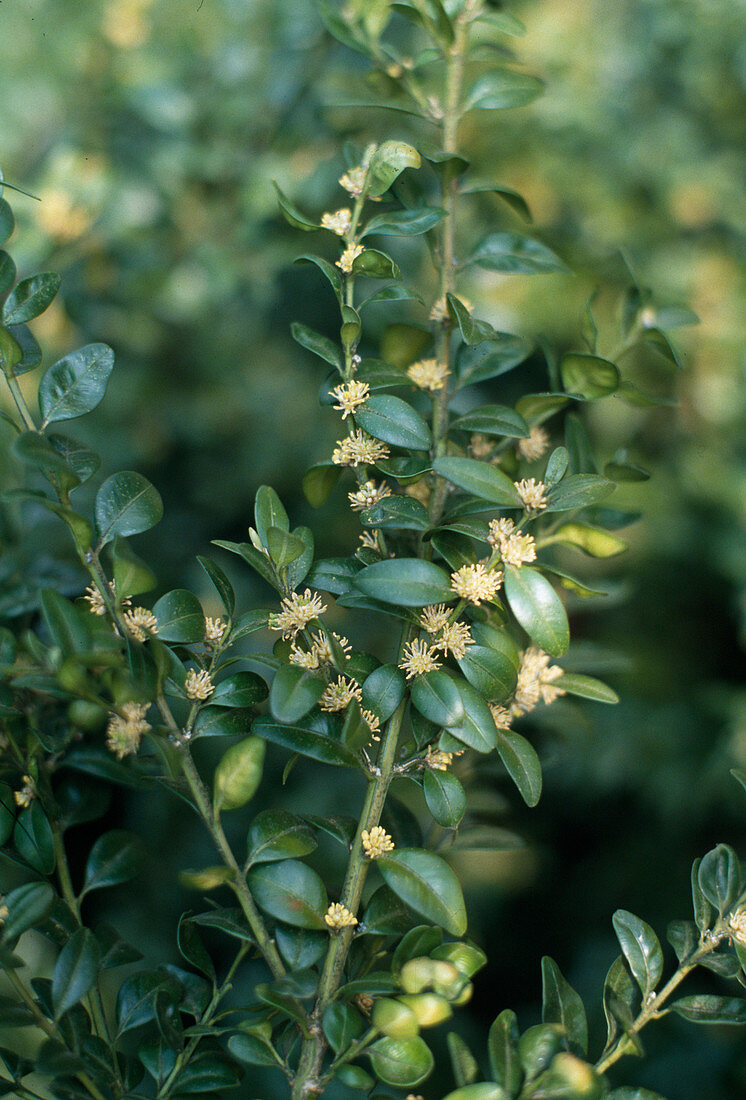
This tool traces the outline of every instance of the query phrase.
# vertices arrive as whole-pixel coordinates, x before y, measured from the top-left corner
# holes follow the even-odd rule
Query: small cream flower
[[[511,709],[513,715],[519,716],[532,710],[541,699],[547,705],[566,693],[554,682],[563,675],[560,666],[550,666],[550,656],[537,647],[528,647],[522,654],[516,689]]]
[[[287,639],[294,638],[300,631],[304,630],[308,623],[325,613],[327,608],[318,595],[306,588],[304,594],[294,593],[282,599],[280,612],[270,615],[268,625],[270,629],[282,632],[282,638]]]
[[[746,909],[738,909],[729,917],[729,928],[732,939],[742,947],[746,947]]]
[[[450,314],[448,308],[447,300],[445,296],[441,296],[434,304],[430,312],[430,320],[440,324],[450,320]],[[459,299],[469,312],[470,314],[473,309],[473,305],[469,299],[459,295]]]
[[[447,624],[451,613],[444,603],[437,605],[430,605],[424,608],[420,616],[420,625],[428,634],[436,634],[444,628]]]
[[[465,655],[467,648],[474,643],[469,625],[465,623],[454,622],[448,624],[444,627],[440,636],[433,644],[434,648],[442,651],[446,656],[450,653],[458,660],[462,659]]]
[[[478,606],[483,601],[488,601],[492,600],[502,585],[503,577],[502,572],[486,570],[482,562],[472,565],[465,565],[451,575],[451,587],[458,596]]]
[[[329,684],[324,691],[319,702],[321,710],[329,712],[336,712],[344,710],[355,699],[359,701],[362,697],[361,689],[354,681],[348,680],[343,676],[339,676],[336,682]]]
[[[300,648],[296,642],[292,643],[289,658],[290,663],[307,670],[314,670],[319,668],[319,657],[318,653],[314,647],[309,650],[304,650]]]
[[[320,663],[325,664],[334,664],[334,658],[328,638],[321,630],[311,635],[314,648],[318,655]],[[349,657],[352,648],[347,638],[339,635],[335,632],[332,632],[332,636],[344,653],[345,658]]]
[[[446,771],[452,762],[454,754],[430,747],[429,747],[423,762],[424,766],[433,770]]]
[[[372,465],[379,461],[388,457],[389,449],[385,444],[358,430],[352,435],[347,437],[343,440],[339,441],[332,455],[332,462],[337,465],[355,467],[362,465]]]
[[[363,709],[361,711],[361,715],[371,734],[371,739],[374,741],[380,741],[380,719],[371,710]]]
[[[494,449],[494,441],[488,437],[479,433],[471,434],[469,446],[472,456],[476,459],[484,460],[491,456]]]
[[[493,704],[489,704],[490,709],[495,725],[498,730],[509,730],[511,726],[512,717],[510,709],[500,705]]]
[[[99,589],[95,585],[91,585],[86,588],[84,599],[89,603],[89,611],[93,614],[101,617],[106,615],[107,611],[106,605]],[[129,598],[125,597],[122,601],[117,601],[116,588],[114,582],[110,580],[108,587],[112,600],[116,604],[118,602],[121,607],[129,607],[131,602]]]
[[[341,269],[343,273],[348,274],[352,273],[355,260],[359,256],[364,252],[364,246],[359,244],[346,248],[342,253],[339,260],[334,263]]]
[[[328,908],[324,916],[324,920],[328,927],[334,931],[337,931],[347,927],[351,927],[358,924],[358,920],[345,906],[340,903],[332,903]]]
[[[391,836],[380,826],[375,826],[371,831],[363,830],[361,834],[362,845],[365,856],[373,860],[386,853],[394,850],[395,846]]]
[[[530,535],[516,533],[513,521],[509,519],[499,519],[490,521],[488,543],[499,550],[503,562],[518,567],[525,563],[536,561],[535,539]]]
[[[544,509],[548,506],[548,500],[546,487],[543,482],[530,478],[513,483],[524,506],[527,511],[540,511]]]
[[[7,919],[9,915],[9,908],[3,901],[0,905],[0,927],[4,924]]]
[[[376,529],[364,532],[358,537],[361,544],[361,548],[368,549],[380,552],[380,548],[378,539],[380,532]]]
[[[351,227],[352,216],[350,208],[341,208],[333,213],[326,212],[322,214],[321,222],[321,226],[340,236],[345,236],[349,231]]]
[[[367,174],[367,166],[360,165],[351,169],[342,175],[338,182],[353,198],[358,198],[362,195]]]
[[[519,439],[517,445],[517,453],[528,461],[534,461],[540,458],[547,450],[550,442],[548,434],[541,426],[534,426],[527,437]]]
[[[26,774],[22,778],[23,788],[14,792],[14,799],[17,806],[21,808],[26,808],[33,802],[36,797],[36,793],[34,781],[32,777]]]
[[[157,635],[158,631],[157,619],[153,613],[144,607],[136,607],[125,613],[123,619],[129,633],[136,641],[145,642],[149,636]]]
[[[216,618],[207,617],[205,621],[205,644],[211,647],[216,647],[222,641],[227,629],[227,625],[220,617]]]
[[[432,392],[442,390],[450,373],[447,365],[441,364],[434,358],[430,358],[416,361],[408,367],[407,374],[410,379],[418,388]]]
[[[203,669],[198,672],[194,669],[190,669],[187,674],[185,685],[185,689],[187,697],[196,701],[203,701],[210,697],[215,689],[212,680],[208,671]]]
[[[410,679],[421,674],[439,669],[441,665],[435,655],[437,651],[424,640],[416,639],[406,644],[403,658],[398,667],[406,673],[406,678]]]
[[[353,1002],[360,1011],[368,1018],[375,1003],[374,999],[371,995],[364,993],[360,993],[353,997]]]
[[[335,411],[341,412],[343,420],[365,403],[370,393],[370,388],[367,383],[353,380],[345,384],[335,387],[331,392],[337,403],[334,407]]]
[[[108,749],[121,760],[126,756],[136,754],[139,749],[143,735],[152,728],[145,718],[149,705],[130,702],[122,705],[119,714],[112,715],[109,719],[106,732],[106,744]]]
[[[355,492],[348,493],[348,497],[352,509],[356,511],[362,511],[375,505],[385,498],[391,496],[391,490],[385,484],[377,485],[374,480],[368,480]]]

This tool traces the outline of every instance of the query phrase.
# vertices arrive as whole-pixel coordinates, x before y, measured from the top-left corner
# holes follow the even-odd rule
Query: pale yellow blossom
[[[550,442],[548,433],[541,426],[534,426],[527,437],[519,439],[517,445],[517,450],[520,456],[524,458],[528,461],[534,461],[540,458],[548,449]]]
[[[281,611],[269,616],[268,625],[270,629],[282,632],[282,636],[286,639],[293,638],[313,620],[325,613],[327,608],[316,593],[312,593],[307,587],[303,594],[292,593],[281,601]]]
[[[343,251],[339,259],[335,263],[342,271],[343,273],[348,274],[352,273],[354,262],[364,251],[364,246],[359,244],[350,246]]]
[[[533,511],[537,512],[545,509],[548,505],[548,500],[546,487],[543,482],[532,479],[524,479],[514,484],[522,503],[527,511]]]
[[[471,434],[469,446],[472,456],[476,459],[486,459],[490,457],[494,449],[494,440],[480,433]]]
[[[746,909],[737,909],[730,917],[728,922],[731,938],[742,947],[746,947]]]
[[[440,662],[436,659],[436,650],[424,640],[416,639],[406,643],[403,658],[398,667],[406,673],[406,678],[410,679],[418,675],[441,668]]]
[[[203,669],[198,671],[190,669],[187,674],[185,685],[186,694],[188,698],[197,701],[203,701],[211,696],[215,689],[210,675],[208,671]]]
[[[361,715],[371,734],[372,741],[380,741],[380,719],[371,710],[365,709],[361,709]]]
[[[488,601],[492,600],[502,585],[504,575],[499,571],[488,571],[482,562],[471,565],[465,565],[451,575],[451,587],[458,596],[478,606],[483,601]]]
[[[21,808],[26,808],[33,802],[36,797],[35,783],[32,777],[28,775],[23,775],[22,778],[23,787],[19,790],[14,791],[14,800],[17,806]]]
[[[123,618],[126,627],[130,635],[139,642],[145,642],[149,636],[157,635],[158,631],[157,619],[153,613],[144,607],[136,607],[129,611],[124,613]]]
[[[326,212],[322,214],[321,223],[322,227],[331,231],[340,236],[345,236],[351,228],[352,214],[350,208],[341,208],[332,213]]]
[[[489,704],[490,709],[495,725],[498,730],[507,730],[511,728],[512,715],[510,709],[501,705]]]
[[[426,606],[422,611],[420,617],[420,624],[427,633],[436,634],[447,625],[451,611],[444,604]]]
[[[227,628],[227,624],[219,617],[215,618],[207,617],[205,621],[205,643],[211,647],[216,647],[222,640],[225,635]]]
[[[386,831],[382,826],[375,826],[371,831],[363,830],[361,834],[362,845],[365,856],[371,860],[375,860],[380,856],[394,850],[395,846],[391,836]]]
[[[107,607],[99,588],[94,585],[91,585],[86,588],[83,598],[89,603],[89,611],[93,614],[100,617],[105,616],[107,612]],[[113,581],[109,581],[107,586],[113,603],[121,607],[125,608],[129,607],[131,603],[130,599],[126,597],[122,600],[118,600],[115,585]]]
[[[442,390],[450,373],[447,365],[439,363],[435,357],[416,361],[408,367],[407,374],[410,379],[418,388],[432,392]]]
[[[378,485],[374,480],[367,480],[357,491],[348,493],[348,499],[353,510],[360,511],[365,510],[377,504],[384,499],[391,496],[391,491],[387,485],[383,484]]]
[[[423,761],[424,766],[433,770],[446,771],[452,762],[454,754],[437,749],[430,746]]]
[[[532,710],[540,700],[547,704],[554,702],[559,696],[566,693],[554,682],[563,675],[560,667],[550,665],[550,656],[537,647],[531,646],[521,654],[521,663],[519,668],[517,684],[511,709],[513,715],[519,716]]]
[[[530,535],[517,533],[512,519],[497,519],[490,522],[488,541],[492,546],[499,550],[503,562],[518,567],[525,563],[531,562],[536,559],[535,539]]]
[[[375,529],[370,531],[365,531],[358,537],[361,544],[361,548],[368,549],[380,552],[379,539],[380,532]]]
[[[367,174],[367,166],[363,165],[359,165],[345,172],[339,180],[339,184],[354,198],[358,198],[362,195]]]
[[[331,903],[328,909],[324,916],[324,921],[330,929],[337,931],[347,927],[351,927],[358,924],[357,918],[352,914],[350,910],[340,903]]]
[[[321,710],[333,713],[344,710],[355,699],[359,701],[362,697],[361,688],[354,682],[339,675],[337,681],[328,685],[321,696],[319,703]]]
[[[149,705],[130,702],[122,705],[119,713],[111,716],[108,721],[106,733],[106,744],[108,749],[121,760],[126,756],[135,754],[139,749],[143,735],[152,728],[145,718]]]
[[[433,647],[442,651],[447,656],[450,652],[458,661],[464,657],[467,647],[475,643],[468,623],[453,622],[443,627],[439,637],[433,643]]]
[[[335,411],[342,412],[342,419],[353,413],[364,404],[370,393],[370,386],[366,383],[354,379],[344,384],[336,387],[330,392],[337,402],[334,406]]]
[[[369,436],[360,430],[356,430],[353,434],[338,442],[332,456],[332,462],[337,465],[346,466],[354,468],[361,465],[372,465],[379,461],[388,457],[389,449],[385,444]]]

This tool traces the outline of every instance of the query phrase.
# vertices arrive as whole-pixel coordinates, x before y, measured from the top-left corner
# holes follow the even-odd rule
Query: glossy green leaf
[[[313,231],[321,228],[320,224],[312,221],[299,211],[297,207],[290,201],[280,188],[276,181],[273,181],[278,200],[278,205],[287,222],[294,228],[304,231]]]
[[[466,795],[462,785],[456,776],[446,771],[426,769],[423,780],[423,787],[427,806],[435,821],[445,828],[456,828],[463,818],[466,808]]]
[[[197,556],[197,560],[213,584],[229,617],[233,615],[235,608],[235,594],[231,583],[222,568],[209,558],[205,556]]]
[[[279,1056],[274,1053],[270,1040],[272,1026],[267,1023],[251,1028],[247,1027],[229,1038],[227,1044],[229,1052],[241,1061],[254,1065],[277,1066]]]
[[[112,830],[99,837],[92,848],[86,865],[84,885],[82,893],[127,882],[139,874],[145,862],[146,850],[144,843],[135,835],[123,830]]]
[[[454,430],[483,433],[487,435],[505,437],[526,437],[529,433],[529,428],[523,417],[512,409],[506,406],[496,405],[486,405],[454,420],[450,426]]]
[[[98,943],[93,934],[87,928],[80,928],[70,938],[62,950],[55,965],[52,983],[52,1001],[57,1021],[66,1012],[79,1002],[90,990],[97,977],[100,959]]]
[[[53,485],[68,492],[80,484],[80,479],[61,453],[55,448],[47,437],[37,432],[30,431],[19,434],[12,442],[11,451],[15,458],[27,465],[40,470]]]
[[[278,923],[275,929],[275,936],[280,953],[291,971],[313,966],[317,962],[326,954],[329,944],[328,934],[306,929],[291,928]]]
[[[391,395],[379,394],[370,397],[355,413],[356,423],[373,437],[395,446],[417,450],[428,450],[431,445],[430,431],[425,421],[406,401]]]
[[[268,692],[267,685],[261,677],[251,671],[240,671],[225,678],[219,682],[210,698],[210,705],[233,708],[241,708],[253,706],[267,698]]]
[[[508,1096],[513,1097],[517,1095],[523,1078],[523,1072],[518,1051],[519,1034],[516,1015],[513,1011],[506,1009],[500,1013],[491,1026],[488,1038],[488,1052],[492,1074],[496,1083],[505,1089]]]
[[[15,347],[20,349],[21,355],[13,365],[13,374],[19,375],[32,370],[39,366],[42,360],[42,354],[40,346],[26,324],[10,326],[7,330],[0,327],[0,366],[4,357],[6,357],[2,347],[9,337]]]
[[[219,1093],[235,1088],[240,1076],[240,1069],[223,1053],[205,1051],[195,1054],[176,1078],[173,1084],[173,1096],[182,1096],[194,1094]]]
[[[445,218],[446,212],[442,207],[421,206],[412,208],[378,214],[371,218],[360,235],[363,238],[373,233],[398,236],[413,236],[427,232]]]
[[[253,715],[252,711],[240,708],[225,708],[208,705],[201,708],[194,723],[193,732],[194,737],[231,736],[244,736],[249,732]]]
[[[54,870],[56,862],[52,831],[49,821],[40,802],[34,801],[29,807],[21,811],[16,820],[13,833],[14,845],[20,856],[35,870],[46,875],[51,874]]]
[[[480,752],[486,753],[491,751],[497,743],[497,731],[488,704],[477,690],[465,681],[458,678],[457,682],[464,709],[464,715],[460,724],[447,727],[449,733],[460,742]]]
[[[316,849],[317,841],[311,828],[300,818],[281,810],[268,810],[259,813],[250,826],[247,839],[249,863],[254,864],[303,857]]]
[[[3,305],[2,314],[2,325],[15,325],[27,322],[43,313],[52,302],[61,285],[61,277],[55,273],[42,273],[22,280],[11,292]]]
[[[458,687],[450,675],[442,670],[434,670],[415,677],[410,688],[412,704],[423,716],[440,727],[459,727],[464,719],[464,706]]]
[[[691,887],[694,919],[698,929],[702,932],[710,928],[712,913],[711,907],[699,883],[699,870],[702,860],[698,858],[693,861],[691,869]]]
[[[5,374],[15,373],[17,365],[20,364],[23,357],[23,351],[19,343],[8,329],[0,326],[0,368]]]
[[[24,932],[41,923],[52,910],[56,897],[54,889],[47,882],[32,882],[17,887],[6,894],[4,902],[8,909],[8,914],[1,929],[4,942],[12,942]]]
[[[617,910],[612,919],[615,931],[625,958],[645,1000],[654,989],[663,974],[663,954],[658,938],[650,926],[630,912],[623,910]]]
[[[387,664],[379,667],[366,678],[362,685],[362,708],[371,710],[382,722],[391,717],[403,698],[406,690],[406,682],[404,676],[397,666],[392,664]]]
[[[700,889],[709,902],[722,915],[728,911],[739,895],[741,887],[741,878],[739,860],[733,849],[724,844],[719,844],[702,858],[698,870],[698,881]]]
[[[53,589],[42,589],[40,596],[41,607],[45,623],[53,641],[60,649],[65,656],[85,653],[90,650],[92,643],[92,635],[86,616]]]
[[[505,594],[511,609],[517,620],[535,643],[552,656],[561,656],[567,651],[569,644],[569,625],[564,607],[551,585],[537,570],[524,566],[518,568],[506,564],[505,569]]]
[[[449,315],[458,326],[462,338],[466,345],[473,347],[492,339],[499,335],[490,323],[474,317],[471,311],[464,302],[451,293],[447,293],[446,298]]]
[[[307,575],[306,581],[312,588],[338,596],[349,592],[353,586],[354,579],[361,571],[361,564],[353,558],[335,558],[317,560]]]
[[[389,140],[381,143],[377,148],[371,160],[366,180],[366,192],[371,197],[377,197],[384,194],[391,186],[402,172],[408,168],[419,168],[421,164],[421,159],[419,154],[413,146],[401,141]]]
[[[132,471],[122,471],[111,476],[101,485],[96,496],[95,515],[99,536],[99,545],[104,546],[118,535],[129,536],[148,530],[161,520],[163,513],[163,505],[159,494],[153,485],[139,473]]]
[[[409,1039],[395,1039],[384,1037],[376,1041],[367,1051],[375,1074],[381,1081],[394,1086],[406,1087],[417,1085],[427,1077],[433,1069],[434,1061],[433,1056],[422,1038],[417,1036]]]
[[[463,110],[482,109],[489,110],[513,108],[528,104],[542,94],[544,86],[542,81],[531,75],[503,68],[499,69],[495,68],[477,78],[467,91]]]
[[[494,702],[501,702],[513,694],[516,688],[517,676],[515,667],[507,655],[488,646],[475,644],[467,647],[464,657],[457,659],[457,663],[467,681],[482,695],[487,699]]]
[[[392,279],[397,280],[401,279],[401,271],[393,259],[387,254],[375,249],[367,248],[354,259],[352,270],[353,275],[379,279]]]
[[[620,1088],[614,1089],[605,1096],[605,1100],[666,1100],[661,1095],[644,1088],[638,1088],[625,1086]]]
[[[205,619],[202,607],[197,597],[187,590],[177,589],[162,596],[152,608],[158,622],[158,638],[164,642],[184,644],[192,644],[202,642],[205,636]]]
[[[294,665],[287,665],[279,669],[275,676],[270,689],[269,698],[270,709],[273,717],[279,722],[291,724],[303,717],[317,704],[325,688],[325,682],[318,676]]]
[[[292,538],[300,542],[303,548],[301,552],[287,565],[285,574],[289,587],[293,590],[297,589],[301,583],[305,581],[313,562],[315,551],[315,542],[313,533],[310,528],[304,526],[293,529],[291,533]]]
[[[279,863],[264,863],[251,869],[247,876],[249,887],[256,902],[263,911],[275,918],[295,927],[324,930],[326,926],[323,918],[328,906],[326,890],[320,876],[307,865],[296,860],[285,860]]]
[[[620,383],[619,369],[611,362],[593,355],[571,352],[563,356],[560,365],[560,373],[565,391],[584,400],[594,400],[615,393]]]
[[[270,719],[262,717],[254,722],[252,732],[277,745],[328,764],[358,768],[361,764],[355,754],[345,746],[324,734],[295,726],[276,725]]]
[[[303,476],[302,484],[304,495],[313,508],[320,507],[326,500],[342,474],[342,468],[333,464],[321,463],[310,467]]]
[[[363,1015],[349,1004],[338,1001],[328,1006],[322,1017],[322,1027],[325,1035],[332,1049],[338,1054],[346,1050],[353,1041],[361,1036],[366,1029],[366,1024]]]
[[[619,697],[614,691],[601,681],[589,676],[578,674],[565,673],[557,682],[557,686],[567,693],[598,702],[610,704],[615,704],[619,702]]]
[[[114,353],[107,345],[99,343],[89,345],[70,353],[49,368],[42,378],[39,387],[39,404],[43,418],[42,429],[49,423],[77,418],[94,409],[104,397],[108,381],[114,366]]]
[[[294,322],[291,326],[291,333],[294,340],[307,350],[316,355],[339,370],[343,368],[343,359],[341,349],[328,338],[316,332],[308,326]]]
[[[454,873],[444,860],[430,852],[417,849],[402,849],[378,858],[376,863],[386,884],[409,906],[428,920],[442,927],[454,936],[462,936],[466,930],[467,919],[461,887]]]
[[[461,1037],[454,1032],[449,1032],[447,1036],[447,1044],[454,1078],[457,1084],[463,1088],[471,1085],[479,1074],[479,1066],[470,1049]]]
[[[520,507],[521,503],[514,483],[505,473],[478,460],[459,457],[444,457],[434,460],[433,468],[438,475],[445,478],[457,486],[485,501],[507,507]]]
[[[417,607],[452,601],[455,597],[450,585],[449,577],[442,569],[430,562],[412,558],[399,558],[377,562],[364,568],[354,579],[355,588],[379,601],[405,607]]]
[[[541,540],[543,546],[555,542],[574,546],[584,551],[588,555],[599,558],[608,558],[623,552],[627,549],[627,543],[608,532],[585,524],[577,523],[565,523],[554,534],[547,539]]]
[[[287,532],[291,529],[287,513],[276,491],[271,486],[261,485],[257,491],[255,499],[254,518],[256,530],[263,545],[268,548],[267,536],[270,528],[275,527]]]
[[[524,197],[517,191],[503,185],[487,183],[470,183],[460,189],[462,194],[491,193],[496,195],[508,205],[524,220],[529,223],[533,221],[530,209]]]
[[[142,594],[151,590],[156,587],[157,579],[155,575],[145,562],[134,553],[125,539],[121,537],[116,537],[111,544],[111,551],[113,566],[114,583],[117,596],[123,598]]]
[[[0,198],[0,242],[4,242],[12,235],[15,225],[15,221],[11,206],[5,199]]]
[[[490,235],[482,242],[466,262],[493,271],[506,274],[543,274],[557,272],[567,273],[568,269],[555,253],[539,241],[511,232],[498,232]]]
[[[556,963],[548,956],[544,956],[541,961],[543,990],[542,1022],[547,1023],[555,1023],[563,1027],[565,1037],[563,1041],[569,1051],[581,1057],[586,1057],[588,1048],[588,1027],[585,1009],[581,998],[564,977]]]
[[[687,1020],[697,1023],[724,1024],[746,1024],[746,1000],[734,997],[730,998],[715,995],[695,994],[675,1001],[670,1004],[670,1009]]]
[[[536,751],[527,739],[513,730],[497,729],[497,750],[509,774],[515,783],[526,804],[532,807],[538,804],[542,789],[542,775],[540,762]]]
[[[476,384],[504,374],[526,360],[532,350],[531,343],[520,337],[498,332],[493,338],[474,347],[462,347],[457,354],[457,368],[460,387]]]
[[[427,511],[423,504],[414,499],[399,495],[386,498],[360,513],[360,520],[363,525],[377,529],[392,530],[407,530],[424,531],[429,528],[430,523]]]
[[[293,263],[297,264],[304,264],[308,263],[312,264],[318,268],[326,278],[331,285],[339,302],[341,302],[342,294],[342,280],[340,271],[335,265],[320,257],[312,254],[297,256]]]
[[[465,1085],[449,1093],[443,1100],[510,1100],[510,1094],[497,1084],[490,1082],[482,1082]]]
[[[236,543],[231,541],[213,540],[214,544],[239,556],[265,580],[271,587],[280,589],[274,568],[267,555],[249,543]]]
[[[586,474],[574,474],[565,478],[550,490],[548,512],[555,511],[568,511],[591,506],[607,498],[615,489],[614,482],[596,475]]]
[[[267,532],[267,542],[270,558],[278,573],[300,558],[307,548],[303,540],[277,527],[270,527]]]

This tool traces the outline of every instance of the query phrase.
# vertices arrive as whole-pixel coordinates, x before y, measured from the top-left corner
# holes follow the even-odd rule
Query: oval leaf
[[[325,930],[324,914],[329,906],[325,887],[319,875],[309,867],[297,860],[286,860],[280,863],[269,863],[253,868],[247,876],[250,889],[256,902],[262,910],[271,916],[295,927]]]
[[[187,590],[177,589],[162,596],[153,607],[153,613],[158,621],[158,636],[161,641],[173,643],[190,644],[204,641],[205,633],[205,618],[199,599]]]
[[[42,428],[48,423],[71,419],[81,416],[95,408],[101,401],[114,366],[114,353],[106,344],[96,343],[84,347],[65,356],[47,370],[39,385],[39,403],[43,418]]]
[[[518,568],[506,564],[505,569],[505,593],[511,609],[519,623],[537,645],[553,656],[561,656],[567,651],[569,644],[569,625],[564,607],[550,583],[537,570],[524,566]]]
[[[367,595],[382,602],[407,607],[418,607],[451,601],[455,598],[448,575],[440,568],[432,563],[419,559],[398,558],[377,562],[364,568],[354,577],[354,586]]]
[[[52,1001],[56,1019],[60,1018],[63,1014],[79,1002],[90,990],[97,976],[99,965],[99,947],[94,935],[87,929],[81,928],[72,935],[59,955],[54,971],[52,983]]]
[[[416,677],[411,684],[411,696],[413,705],[425,717],[440,727],[451,727],[460,726],[464,718],[464,705],[458,688],[452,678],[445,671],[435,670]]]
[[[407,905],[430,921],[442,927],[451,934],[458,937],[466,932],[467,920],[461,887],[454,873],[445,861],[433,853],[418,849],[404,849],[378,858],[376,863],[386,883]]]
[[[123,830],[113,830],[102,835],[93,846],[86,865],[83,893],[126,882],[138,875],[145,861],[146,851],[144,843],[135,835]]]
[[[505,473],[478,460],[460,457],[444,457],[434,460],[433,468],[438,475],[447,479],[455,485],[484,500],[507,507],[521,507],[521,502],[513,482]]]
[[[423,418],[405,400],[386,394],[378,394],[370,397],[354,414],[357,424],[373,437],[398,447],[416,450],[429,450],[432,441],[429,428]]]
[[[159,494],[153,485],[139,473],[132,471],[122,471],[111,476],[102,484],[96,496],[95,513],[101,546],[105,545],[118,535],[126,536],[140,533],[149,529],[159,522],[163,514],[163,505]]]

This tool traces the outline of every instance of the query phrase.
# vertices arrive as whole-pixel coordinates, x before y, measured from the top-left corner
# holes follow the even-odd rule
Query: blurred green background
[[[518,0],[511,8],[529,27],[516,55],[547,82],[547,94],[527,109],[469,116],[463,135],[481,175],[515,188],[528,198],[539,235],[571,264],[573,277],[474,277],[462,290],[498,328],[552,341],[561,351],[577,343],[583,304],[599,284],[598,316],[609,319],[628,280],[622,254],[661,305],[690,305],[702,323],[677,335],[686,369],[660,381],[678,397],[678,407],[642,410],[608,400],[591,409],[592,429],[606,456],[631,440],[630,459],[653,471],[652,480],[625,490],[625,502],[643,513],[625,557],[609,564],[617,582],[606,601],[572,605],[576,637],[599,647],[587,671],[608,677],[623,697],[617,709],[556,703],[535,736],[546,767],[546,791],[538,810],[527,812],[500,782],[492,794],[506,824],[528,837],[519,853],[478,854],[460,867],[470,886],[473,928],[492,960],[460,1029],[482,1049],[485,1028],[498,1009],[515,1007],[525,1027],[537,1020],[540,955],[553,954],[571,981],[597,1006],[592,1027],[600,1050],[602,977],[616,953],[609,918],[616,907],[632,909],[663,931],[668,919],[689,916],[688,864],[719,840],[746,851],[746,798],[727,771],[746,764],[746,692],[742,675],[746,627],[746,324],[743,311],[746,150],[744,8],[715,0]],[[136,467],[156,483],[164,498],[167,518],[135,547],[155,564],[163,589],[186,584],[211,599],[193,559],[215,538],[245,538],[257,486],[268,481],[280,492],[295,523],[318,524],[298,489],[306,465],[327,458],[336,431],[333,418],[316,404],[324,372],[289,339],[289,321],[299,319],[331,333],[334,321],[327,289],[294,255],[323,244],[294,232],[277,217],[272,178],[314,214],[338,206],[341,140],[412,136],[402,116],[327,108],[340,89],[362,76],[365,65],[327,37],[310,0],[26,0],[0,6],[0,162],[7,178],[43,199],[13,198],[19,229],[11,244],[20,272],[52,268],[63,273],[63,292],[34,327],[49,362],[78,344],[101,339],[115,347],[118,365],[103,406],[73,429],[104,454],[104,471]],[[111,815],[147,835],[155,857],[137,893],[123,889],[104,906],[123,906],[122,929],[157,954],[173,952],[175,920],[194,895],[160,892],[175,868],[210,861],[202,839],[171,804],[117,793]],[[746,1041],[740,1031],[665,1021],[652,1030],[649,1060],[621,1067],[617,1081],[635,1080],[675,1100],[725,1100],[746,1090]],[[317,527],[320,553],[343,553],[354,530],[339,493]],[[294,774],[281,796],[287,808],[318,811],[318,773]],[[487,197],[471,211],[469,229],[523,228],[508,208]],[[267,596],[252,579],[229,565],[247,603]],[[432,1099],[451,1087],[446,1068],[421,1090]],[[64,545],[64,534],[50,524],[47,546]],[[411,268],[421,257],[409,247],[400,257]],[[337,810],[356,793],[335,789]],[[267,1098],[279,1086],[256,1074]]]

